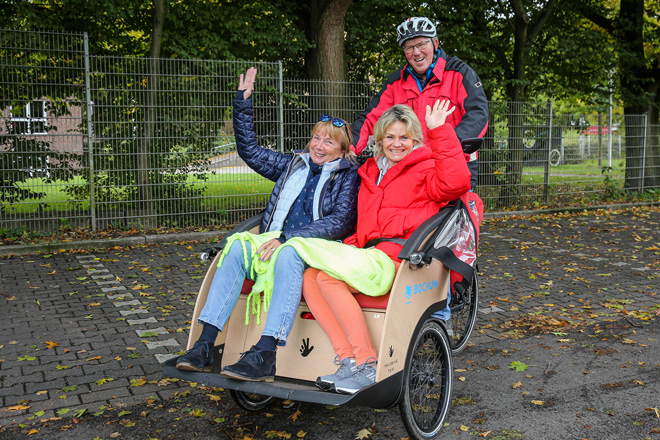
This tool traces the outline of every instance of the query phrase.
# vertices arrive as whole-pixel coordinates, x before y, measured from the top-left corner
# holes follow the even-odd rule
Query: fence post
[[[283,96],[284,92],[283,71],[282,62],[281,59],[278,63],[279,89],[278,105],[279,107],[279,122],[278,126],[279,148],[279,152],[284,152],[284,127]]]
[[[88,35],[85,31],[84,36],[84,54],[85,76],[85,92],[87,128],[88,140],[88,172],[90,223],[92,231],[96,231],[97,227],[95,208],[95,182],[94,159],[93,151],[94,141],[94,136],[92,119],[93,109],[93,103],[91,99],[90,80],[89,57],[89,52]]]
[[[552,137],[553,125],[553,106],[551,101],[548,101],[547,106],[547,110],[549,114],[548,125],[548,143],[544,167],[544,202],[547,204],[549,201],[549,186],[550,182],[549,171],[550,166],[549,165],[552,148],[552,143],[553,135]]]
[[[646,152],[647,140],[648,118],[648,113],[644,113],[643,139],[642,142],[642,163],[640,188],[640,192],[643,192],[645,188],[645,166]]]
[[[608,126],[609,124],[608,133],[608,172],[611,173],[612,167],[612,143],[613,141],[612,136],[613,114],[612,81],[612,75],[614,71],[610,70],[609,75],[609,94],[608,117]]]

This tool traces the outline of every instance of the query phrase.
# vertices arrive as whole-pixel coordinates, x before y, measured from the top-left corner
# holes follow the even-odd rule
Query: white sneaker
[[[346,394],[353,394],[375,383],[376,372],[375,367],[377,364],[376,358],[370,357],[365,363],[358,366],[356,372],[348,378],[335,382],[334,387],[336,392]]]

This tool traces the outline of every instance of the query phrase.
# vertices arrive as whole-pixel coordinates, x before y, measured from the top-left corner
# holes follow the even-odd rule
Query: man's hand
[[[448,100],[441,101],[439,100],[434,103],[433,108],[427,104],[426,109],[426,114],[425,118],[428,129],[431,130],[438,127],[443,125],[446,121],[447,117],[452,113],[453,113],[456,107],[449,109],[450,101]]]
[[[247,70],[245,74],[241,74],[239,79],[239,83],[238,90],[244,90],[244,99],[248,99],[254,89],[254,83],[256,78],[257,72],[257,68],[252,67]]]
[[[273,255],[275,251],[281,244],[279,240],[275,239],[271,239],[265,243],[258,249],[257,253],[259,256],[259,260],[266,261],[270,259]]]

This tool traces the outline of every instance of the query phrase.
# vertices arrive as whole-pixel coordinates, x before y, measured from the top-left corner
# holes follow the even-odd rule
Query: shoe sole
[[[341,394],[346,394],[350,395],[354,394],[363,389],[367,387],[365,387],[360,389],[352,390],[354,389],[348,390],[350,389],[340,388],[334,387],[334,391]]]
[[[178,363],[177,365],[176,363],[176,368],[180,370],[190,371],[197,372],[211,372],[212,368],[212,366],[205,367],[201,368],[201,369],[191,364],[185,363]]]
[[[221,375],[231,378],[245,381],[260,382],[274,382],[274,376],[252,377],[245,376],[229,371],[222,370]]]
[[[315,383],[317,387],[324,391],[331,391],[334,387],[334,383],[321,381],[318,378],[317,381]]]

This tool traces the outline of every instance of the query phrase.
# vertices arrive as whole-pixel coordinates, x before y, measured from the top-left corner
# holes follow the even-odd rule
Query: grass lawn
[[[208,173],[206,181],[198,175],[188,175],[187,182],[204,189],[203,196],[204,202],[210,210],[229,210],[247,207],[264,206],[268,196],[272,190],[274,183],[254,173]],[[89,209],[89,200],[71,200],[71,196],[65,191],[68,186],[85,184],[86,180],[79,176],[67,181],[46,182],[41,178],[31,178],[16,184],[19,188],[27,189],[44,194],[40,197],[27,199],[14,203],[2,202],[3,210],[10,214],[30,214],[39,212],[41,206],[42,212],[85,210]],[[111,188],[115,200],[119,203],[126,201],[126,195],[128,187]]]

